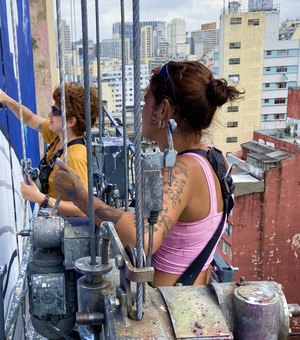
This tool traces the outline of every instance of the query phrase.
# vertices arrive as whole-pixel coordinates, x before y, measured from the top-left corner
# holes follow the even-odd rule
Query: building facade
[[[103,39],[100,44],[101,57],[104,58],[117,59],[122,60],[122,39],[117,36],[112,39]],[[130,58],[130,42],[128,38],[125,38],[125,63],[128,64],[131,59]]]
[[[278,138],[278,131],[270,130],[254,131],[253,140],[242,144],[242,149],[238,156],[230,155],[230,161],[238,165],[241,171],[234,176],[235,188],[235,205],[231,219],[232,237],[230,241],[232,257],[232,264],[240,270],[236,273],[235,280],[242,276],[249,280],[262,280],[275,281],[281,284],[288,303],[300,303],[300,290],[294,288],[300,280],[300,236],[299,221],[300,199],[299,171],[300,165],[300,149],[299,144],[294,143],[294,138],[288,135],[282,135]],[[300,318],[293,320],[295,329],[300,330]]]
[[[209,139],[227,153],[239,150],[239,145],[251,139],[253,131],[260,129],[282,128],[286,126],[287,112],[287,90],[289,86],[294,86],[300,84],[299,69],[299,40],[279,40],[279,23],[280,13],[278,7],[267,5],[262,1],[256,1],[255,10],[244,9],[240,7],[240,1],[229,3],[229,7],[223,10],[220,21],[220,41],[219,50],[215,53],[214,68],[214,73],[241,89],[245,90],[244,99],[237,103],[224,105],[218,114],[216,123],[209,133]],[[255,5],[251,3],[250,9]]]
[[[105,88],[102,95],[102,99],[107,103],[108,110],[112,113],[121,113],[122,111],[123,100],[122,97],[122,68],[121,63],[116,60],[113,61],[109,60],[107,62],[102,63],[101,68],[102,77],[101,75],[102,84]],[[134,65],[125,65],[125,85],[126,105],[126,109],[129,111],[133,109],[134,105]],[[148,84],[149,80],[149,73],[148,64],[141,64],[140,66],[141,80],[140,84],[142,93],[142,95]]]

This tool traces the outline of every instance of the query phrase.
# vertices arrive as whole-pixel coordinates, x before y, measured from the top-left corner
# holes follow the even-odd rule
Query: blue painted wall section
[[[31,36],[29,6],[29,0],[16,0],[16,8],[15,13],[17,25],[18,59],[20,84],[21,88],[21,97],[22,103],[36,113],[35,85],[34,78],[33,53]],[[1,65],[0,70],[0,87],[6,91],[14,99],[18,100],[17,80],[14,68],[14,56],[12,52],[14,44],[12,40],[12,23],[7,21],[11,16],[9,4],[9,0],[0,0],[0,61]],[[7,115],[7,109],[3,108],[0,112],[0,127],[3,133],[7,138],[15,151],[19,160],[23,159],[20,121],[9,111]],[[27,158],[32,158],[33,166],[37,166],[39,162],[39,142],[37,132],[29,128],[25,128],[25,134],[26,154]]]

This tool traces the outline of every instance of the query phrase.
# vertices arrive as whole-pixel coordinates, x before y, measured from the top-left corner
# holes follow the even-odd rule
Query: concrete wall
[[[231,219],[233,226],[233,237],[232,241],[233,251],[233,265],[241,268],[236,275],[236,280],[241,276],[245,276],[247,280],[271,280],[282,284],[284,293],[289,303],[300,303],[300,290],[298,289],[300,280],[300,229],[299,225],[300,215],[300,179],[299,175],[300,161],[300,152],[295,144],[269,137],[274,143],[277,148],[281,145],[285,150],[294,154],[294,156],[281,161],[281,167],[272,169],[266,172],[264,177],[265,189],[263,193],[254,193],[237,197],[233,215]],[[294,329],[300,331],[300,318],[294,320]],[[256,137],[267,139],[262,134],[256,133]]]
[[[287,111],[288,117],[296,119],[300,119],[300,88],[289,88],[288,91],[288,98]]]

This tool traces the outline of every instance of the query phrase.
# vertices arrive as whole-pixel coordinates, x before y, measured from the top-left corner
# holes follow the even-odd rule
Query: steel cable
[[[124,0],[120,0],[121,12],[121,43],[122,49],[121,47],[122,61],[122,112],[123,134],[123,138],[124,160],[124,167],[125,189],[125,210],[128,210],[128,191],[129,193],[128,186],[129,188],[128,182],[129,178],[128,173],[128,159],[127,136],[127,130],[126,107],[126,90],[125,75],[126,77],[125,70],[125,35],[124,4]]]
[[[61,108],[62,118],[63,140],[63,152],[64,162],[67,163],[67,136],[66,119],[65,98],[65,94],[64,71],[63,48],[63,34],[62,30],[61,9],[61,4],[60,0],[56,0],[57,22],[58,49],[58,56],[59,70],[60,84]],[[52,211],[56,211],[62,197],[58,194]]]
[[[137,260],[137,267],[139,268],[143,266],[144,240],[144,230],[142,206],[142,189],[141,184],[142,180],[141,167],[141,115],[140,108],[141,110],[140,100],[141,96],[140,85],[140,17],[139,0],[133,0],[133,49],[134,71],[134,134],[135,156],[135,160],[134,164],[135,170],[135,183],[136,185],[135,190],[136,205],[135,209],[136,215],[136,238]],[[144,285],[143,283],[137,283],[137,319],[142,320],[142,309]]]
[[[98,120],[99,128],[99,145],[102,145],[102,138],[104,130],[103,127],[103,122],[102,101],[102,94],[101,73],[101,65],[100,36],[100,31],[99,26],[100,28],[99,11],[99,0],[95,0],[96,23],[96,38],[97,58],[97,74],[98,94],[98,112],[99,122]],[[102,164],[100,168],[103,168]]]
[[[89,215],[90,241],[91,265],[96,265],[96,253],[95,230],[94,215],[93,192],[93,168],[92,157],[91,134],[91,123],[90,100],[90,93],[89,70],[88,40],[87,6],[86,0],[81,0],[82,22],[82,33],[83,55],[84,82],[84,102],[85,112],[86,134],[87,159],[88,167],[88,185],[89,207]]]
[[[18,47],[17,36],[16,21],[14,8],[14,4],[12,0],[10,0],[11,13],[12,25],[13,36],[14,52],[14,58],[16,77],[18,97],[19,111],[20,123],[21,131],[22,149],[23,159],[25,163],[27,161],[26,152],[25,133],[25,129],[23,115],[22,105],[21,88],[20,83],[19,62]],[[23,225],[23,229],[26,229],[28,203],[28,201],[26,198],[24,202]],[[16,235],[16,240],[19,264],[20,264],[19,243],[17,233]],[[25,325],[25,313],[24,300],[22,303],[22,317]],[[28,172],[28,168],[29,167],[25,166],[24,180],[27,181]],[[12,333],[14,337],[15,328],[13,327]]]

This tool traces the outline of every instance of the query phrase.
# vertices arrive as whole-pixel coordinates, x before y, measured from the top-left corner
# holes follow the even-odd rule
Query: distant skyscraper
[[[165,38],[165,31],[166,23],[163,21],[142,21],[144,22],[140,22],[140,27],[142,28],[146,26],[151,26],[152,28],[152,43],[151,41],[152,48],[152,52],[156,57],[158,54],[158,49],[159,41],[160,43],[162,37]],[[124,24],[125,38],[128,38],[130,42],[130,57],[132,60],[133,46],[133,23],[131,22],[125,22]],[[119,34],[121,37],[121,23],[119,22],[115,22],[117,23],[114,23],[112,28],[113,30],[113,34]]]
[[[169,43],[169,55],[176,55],[178,51],[178,45],[181,44],[185,44],[186,42],[186,24],[185,19],[181,18],[176,18],[171,21],[171,22],[167,24],[167,39]]]
[[[71,36],[71,32],[70,27],[66,22],[66,20],[62,19],[61,22],[62,26],[63,38],[63,51],[66,52],[70,52],[72,47]]]
[[[213,23],[209,23],[201,25],[201,30],[191,32],[191,54],[195,54],[199,60],[200,60],[203,55],[207,55],[209,54],[214,50],[215,46],[219,44],[219,37],[220,33],[219,29],[216,28],[216,24],[215,22]]]
[[[122,70],[121,63],[114,63],[110,61],[102,64],[102,81],[108,84],[108,87],[112,89],[110,96],[107,88],[106,90],[106,94],[103,95],[103,100],[107,101],[107,105],[109,109],[112,113],[118,113],[122,112],[122,105],[123,101],[122,94]],[[133,65],[126,65],[125,68],[126,86],[125,90],[126,96],[126,106],[127,110],[131,110],[134,106],[134,76]],[[149,81],[149,73],[148,64],[141,64],[140,72],[141,72],[140,86],[142,91],[146,89]]]
[[[146,64],[148,59],[153,57],[153,31],[152,26],[144,26],[142,27],[141,28],[141,60],[143,60]]]
[[[115,38],[113,39],[103,39],[100,44],[101,57],[104,57],[113,59],[117,59],[121,60],[122,58],[122,43],[121,38]],[[128,38],[126,38],[125,41],[125,63],[128,64],[130,59],[130,52],[129,54],[130,48],[130,43]]]

